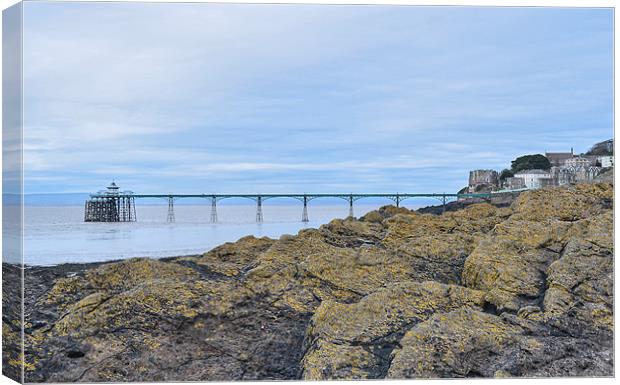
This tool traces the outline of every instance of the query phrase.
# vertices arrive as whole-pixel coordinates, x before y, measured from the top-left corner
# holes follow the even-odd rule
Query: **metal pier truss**
[[[489,201],[493,196],[518,193],[524,190],[508,190],[491,193],[474,193],[452,194],[445,193],[383,194],[379,193],[369,194],[330,194],[326,193],[312,194],[135,194],[131,192],[120,192],[114,189],[116,185],[112,184],[107,191],[91,194],[90,199],[85,205],[85,222],[113,222],[136,221],[135,204],[135,199],[146,198],[160,198],[168,201],[167,222],[175,222],[174,203],[177,199],[190,198],[203,198],[211,201],[210,223],[217,223],[218,218],[217,211],[217,202],[224,199],[239,198],[250,199],[256,201],[256,223],[262,223],[264,219],[262,208],[264,201],[277,198],[291,198],[300,201],[303,205],[301,218],[302,222],[309,222],[308,205],[310,201],[321,198],[337,198],[345,200],[349,206],[349,216],[354,217],[354,202],[366,198],[385,198],[394,202],[398,208],[405,199],[420,198],[433,198],[438,200],[445,209],[445,205],[450,201],[461,199],[472,199],[476,198]]]

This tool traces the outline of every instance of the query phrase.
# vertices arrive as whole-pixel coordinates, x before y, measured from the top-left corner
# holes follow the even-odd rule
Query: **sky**
[[[96,192],[114,180],[123,188],[139,193],[216,193],[455,192],[467,184],[469,169],[505,169],[516,156],[553,151],[586,151],[592,144],[613,137],[613,14],[611,9],[294,5],[26,2],[24,8],[24,169],[26,193]]]

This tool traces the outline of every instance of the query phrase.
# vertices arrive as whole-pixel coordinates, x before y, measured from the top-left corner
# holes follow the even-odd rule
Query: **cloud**
[[[568,147],[585,148],[612,135],[612,13],[608,10],[359,6],[86,3],[49,3],[25,4],[24,78],[25,86],[25,163],[27,192],[94,191],[111,178],[122,177],[125,188],[170,191],[276,189],[280,190],[339,189],[458,189],[466,182],[469,168],[505,168],[516,154]]]

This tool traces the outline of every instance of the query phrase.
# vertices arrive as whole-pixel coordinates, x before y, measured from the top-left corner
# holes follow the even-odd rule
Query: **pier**
[[[113,182],[107,187],[107,191],[102,191],[96,194],[92,194],[89,200],[85,202],[85,209],[84,222],[132,222],[137,220],[135,206],[135,198],[130,190],[121,192],[115,182]]]
[[[114,182],[106,190],[90,195],[90,199],[85,203],[85,222],[130,222],[137,221],[135,200],[143,198],[157,198],[165,200],[168,205],[166,221],[170,223],[175,222],[174,202],[184,198],[201,198],[209,202],[211,207],[210,218],[210,223],[217,223],[217,202],[225,199],[238,198],[249,199],[256,202],[256,223],[262,223],[264,218],[262,208],[263,204],[266,200],[278,198],[288,198],[297,200],[303,205],[301,217],[302,222],[309,222],[308,205],[310,201],[321,198],[337,198],[346,201],[349,207],[349,216],[354,217],[354,202],[366,198],[383,198],[393,201],[398,208],[405,199],[420,198],[433,198],[438,200],[444,208],[447,202],[454,200],[479,198],[487,201],[499,194],[521,192],[516,190],[491,193],[393,193],[344,194],[340,193],[294,194],[136,194],[130,191],[120,191]]]

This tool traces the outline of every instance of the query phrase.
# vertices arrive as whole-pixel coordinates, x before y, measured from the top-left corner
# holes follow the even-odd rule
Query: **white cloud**
[[[593,25],[580,25],[585,18],[533,10],[516,12],[466,9],[264,5],[27,3],[25,53],[25,167],[35,189],[59,188],[51,182],[58,175],[75,175],[70,188],[82,188],[102,178],[122,175],[140,187],[178,185],[207,177],[229,187],[246,180],[277,178],[280,184],[310,183],[343,184],[320,175],[333,175],[350,183],[390,183],[390,178],[400,178],[400,183],[432,183],[426,178],[403,181],[401,174],[436,167],[446,176],[456,166],[465,180],[467,168],[503,166],[517,150],[542,151],[548,143],[570,143],[605,133],[611,123],[611,50],[600,41],[610,38],[611,18],[590,15]],[[590,127],[575,129],[574,122],[586,122]],[[572,30],[577,22],[582,32]],[[552,23],[552,30],[540,26]],[[532,134],[541,140],[533,144]]]

